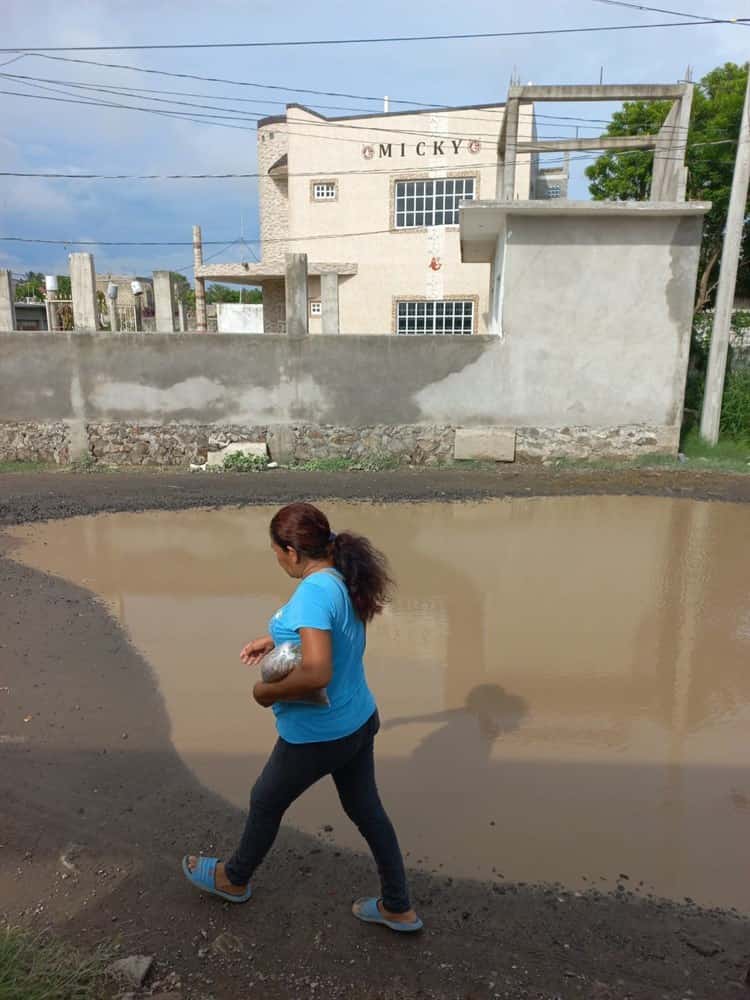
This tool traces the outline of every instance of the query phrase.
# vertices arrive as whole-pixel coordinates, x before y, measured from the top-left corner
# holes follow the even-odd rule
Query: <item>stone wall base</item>
[[[405,464],[431,465],[454,460],[455,427],[448,425],[381,425],[354,427],[306,424],[276,425],[224,425],[177,423],[157,424],[114,422],[97,422],[84,425],[89,456],[102,465],[187,467],[191,463],[205,462],[208,452],[237,441],[267,441],[272,459],[302,462],[322,458],[340,457],[354,460],[375,455],[389,456]],[[677,454],[679,428],[630,425],[610,428],[575,427],[549,428],[521,427],[516,429],[516,458],[523,460],[547,460],[560,457],[579,459],[615,457],[630,458],[652,453]],[[41,461],[68,464],[71,456],[71,428],[64,422],[37,423],[0,421],[0,461]],[[276,443],[283,441],[285,454],[274,455]]]
[[[35,462],[66,464],[70,461],[71,436],[69,426],[63,421],[41,423],[21,422],[0,422],[0,461]]]

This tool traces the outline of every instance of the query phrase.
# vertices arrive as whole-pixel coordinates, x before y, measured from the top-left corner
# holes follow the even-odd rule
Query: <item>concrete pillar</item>
[[[181,299],[177,304],[178,316],[178,324],[179,332],[183,333],[186,331],[186,327],[185,304]]]
[[[303,337],[309,333],[308,316],[308,259],[306,254],[293,253],[286,255],[286,335],[292,337]]]
[[[116,300],[108,297],[107,302],[108,313],[110,325],[110,333],[119,332],[119,314]]]
[[[69,261],[74,323],[74,329],[95,331],[99,328],[94,263],[93,254],[82,252],[77,252],[69,255]]]
[[[172,278],[170,272],[165,270],[153,271],[153,277],[155,304],[155,327],[157,333],[168,332],[175,332],[174,323],[174,292]]]
[[[14,290],[10,271],[6,269],[0,269],[0,330],[6,331],[15,329]]]
[[[194,224],[193,232],[195,291],[196,331],[201,332],[207,332],[206,300],[205,295],[205,280],[198,277],[198,270],[203,266],[202,245],[202,234],[200,226]]]
[[[322,273],[320,278],[321,290],[322,334],[339,334],[340,330],[339,321],[339,305],[338,286],[339,282],[338,273]]]
[[[517,151],[519,120],[519,103],[517,99],[507,100],[505,114],[506,118],[505,125],[505,141],[503,155],[502,182],[502,192],[500,196],[502,200],[511,201],[515,199],[515,187]]]

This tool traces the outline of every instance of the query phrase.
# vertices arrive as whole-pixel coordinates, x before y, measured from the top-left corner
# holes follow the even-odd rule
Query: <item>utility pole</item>
[[[740,251],[745,218],[750,166],[750,70],[745,95],[723,247],[704,395],[700,429],[700,436],[713,446],[718,443],[721,411],[733,307]]]
[[[197,272],[203,263],[202,244],[202,234],[200,225],[193,225],[193,248],[194,256],[196,328],[198,332],[207,332],[207,321],[205,289],[205,280],[198,277]]]

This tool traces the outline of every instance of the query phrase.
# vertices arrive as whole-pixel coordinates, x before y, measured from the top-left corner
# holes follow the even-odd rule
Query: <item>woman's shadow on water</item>
[[[387,720],[382,726],[383,731],[414,724],[428,724],[440,726],[422,740],[413,752],[412,761],[416,764],[429,764],[431,768],[443,764],[454,767],[459,759],[463,768],[489,764],[494,743],[504,735],[518,730],[529,709],[528,703],[522,697],[506,692],[501,686],[494,684],[482,684],[470,690],[463,707],[422,715],[400,717]]]

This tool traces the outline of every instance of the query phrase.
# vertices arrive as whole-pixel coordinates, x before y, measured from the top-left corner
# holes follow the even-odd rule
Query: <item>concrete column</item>
[[[205,295],[205,280],[198,277],[198,269],[203,266],[202,245],[202,234],[200,226],[194,224],[193,232],[195,291],[196,331],[201,332],[207,332],[206,300]]]
[[[320,276],[321,290],[322,334],[340,334],[339,320],[338,273],[325,273]]]
[[[295,253],[286,255],[286,335],[292,337],[303,337],[309,333],[308,316],[308,259],[306,254]]]
[[[107,303],[108,313],[110,324],[110,333],[119,332],[119,315],[117,305],[117,300],[107,297]]]
[[[186,330],[186,324],[185,307],[184,303],[181,299],[177,304],[178,316],[178,324],[179,332],[184,333]]]
[[[174,325],[174,292],[172,278],[170,272],[165,270],[153,271],[153,277],[155,304],[155,325],[157,333],[168,332],[175,332]]]
[[[89,253],[77,252],[69,255],[69,261],[74,322],[74,329],[95,331],[99,328],[94,263],[93,255]]]
[[[507,101],[506,105],[505,140],[503,155],[502,182],[502,200],[511,201],[515,200],[515,190],[516,168],[519,121],[519,103],[517,99]]]
[[[15,320],[14,293],[13,285],[10,271],[6,269],[0,269],[0,329],[5,331],[14,330],[16,326]]]

